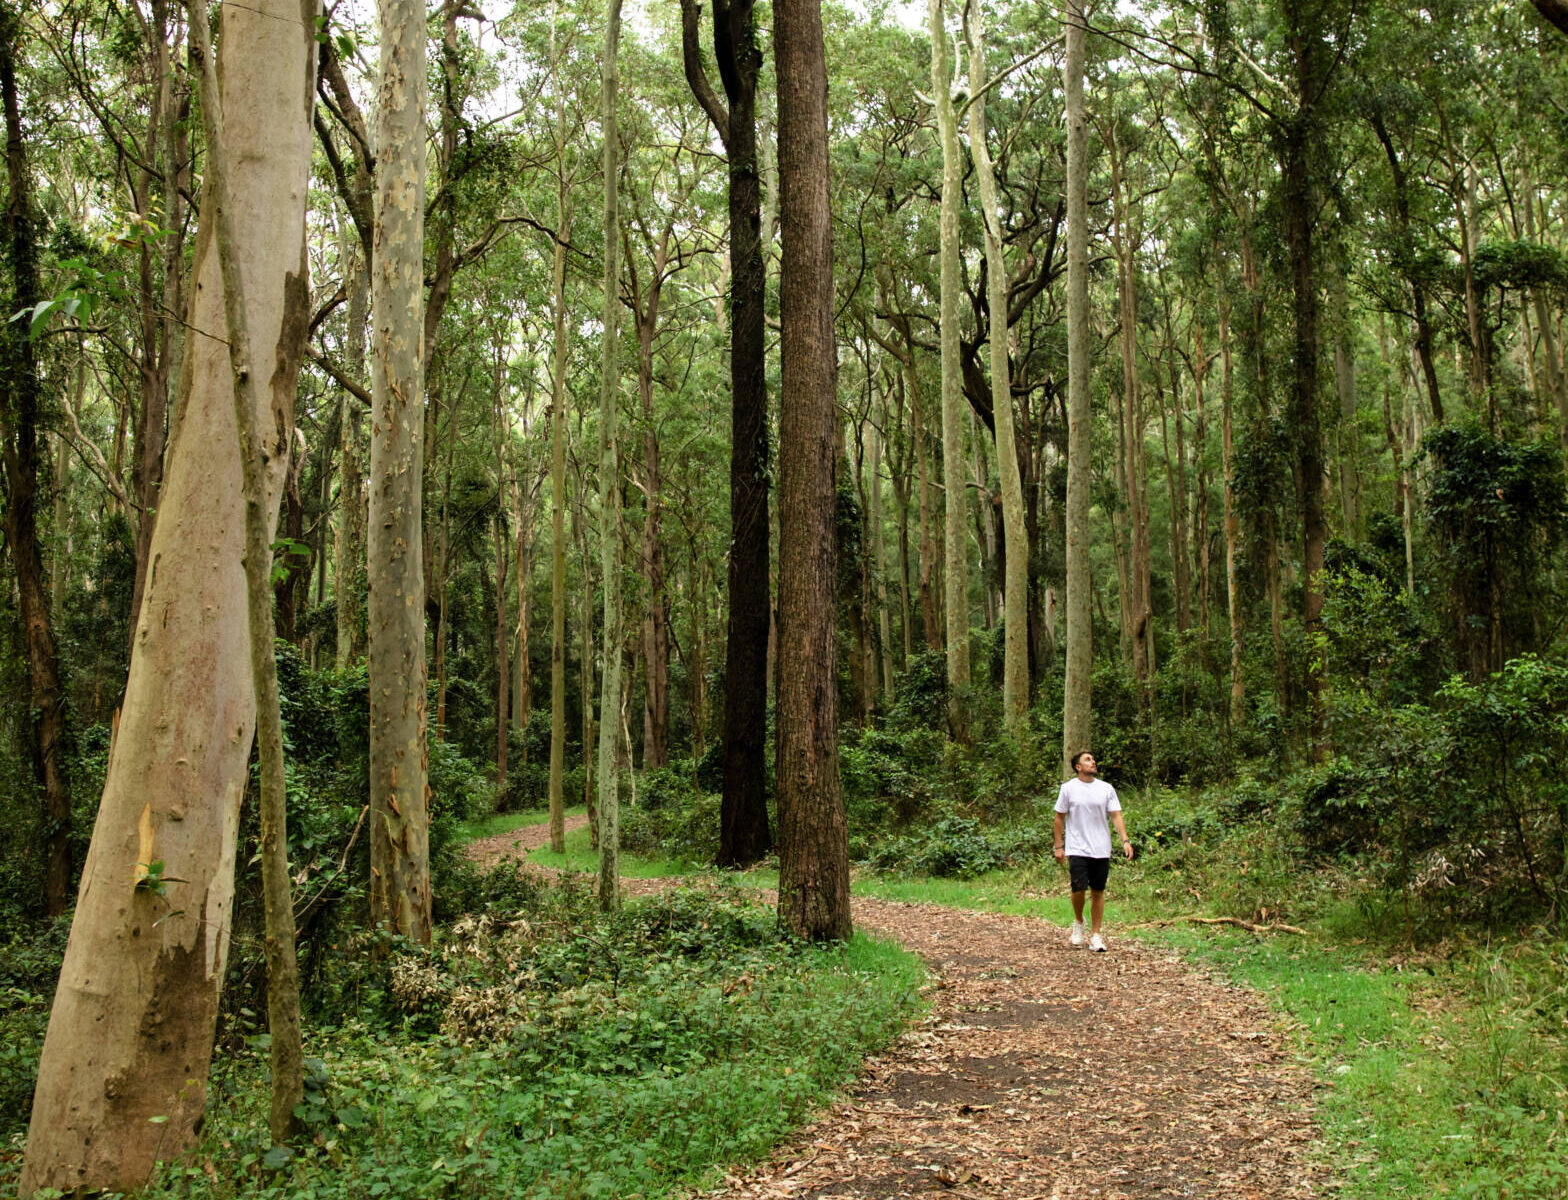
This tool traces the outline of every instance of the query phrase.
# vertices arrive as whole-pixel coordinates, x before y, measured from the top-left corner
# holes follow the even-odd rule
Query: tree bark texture
[[[1008,271],[994,169],[987,144],[984,99],[980,92],[985,83],[983,16],[978,0],[970,0],[965,10],[969,49],[970,145],[978,179],[984,222],[992,403],[1003,515],[1004,563],[1004,653],[1003,714],[1005,727],[1017,733],[1026,722],[1029,699],[1027,591],[1028,586],[1029,548],[1013,410],[1008,339]]]
[[[51,917],[64,913],[69,901],[72,814],[69,784],[65,766],[66,711],[37,524],[38,475],[48,462],[39,440],[41,390],[33,344],[26,319],[8,321],[0,333],[0,455],[4,465],[6,492],[3,530],[17,578],[17,606],[28,670],[25,706],[31,717],[24,738],[34,780],[42,796],[46,858],[44,885],[45,910]],[[36,236],[30,175],[24,145],[15,56],[22,33],[21,19],[8,10],[0,12],[0,91],[3,95],[8,199],[5,215],[5,247],[14,282],[9,312],[31,309],[40,299]]]
[[[424,6],[408,0],[384,0],[380,8],[381,73],[378,85],[375,190],[375,237],[372,261],[372,411],[368,564],[371,826],[371,922],[426,946],[431,940],[431,892],[428,856],[428,763],[422,515],[423,413],[426,342],[423,279],[425,188],[426,23]]]
[[[663,510],[663,478],[657,422],[653,400],[654,371],[653,344],[660,313],[660,299],[667,268],[668,240],[674,220],[654,242],[649,281],[645,289],[637,285],[638,273],[634,266],[630,271],[637,342],[638,389],[643,421],[644,518],[639,556],[647,592],[642,624],[642,654],[644,665],[644,735],[642,751],[643,769],[663,767],[668,763],[670,637],[665,555],[662,532]]]
[[[131,1190],[143,1183],[157,1159],[175,1156],[194,1142],[203,1113],[218,1001],[227,957],[238,821],[255,715],[253,686],[247,674],[247,616],[233,597],[244,594],[245,524],[221,284],[209,206],[204,204],[188,322],[194,330],[181,371],[180,425],[171,445],[123,707],[40,1066],[21,1188]],[[241,264],[247,288],[247,323],[254,344],[273,354],[308,306],[301,250],[311,148],[315,5],[261,0],[224,8],[220,74],[226,117],[223,134],[232,161],[235,227],[245,231]],[[259,427],[291,429],[292,375],[286,385],[265,388]],[[269,464],[269,525],[275,517],[283,458]],[[279,383],[276,359],[261,368]]]
[[[1324,46],[1313,0],[1290,0],[1284,8],[1293,58],[1298,109],[1287,124],[1282,141],[1282,217],[1292,276],[1294,329],[1289,414],[1297,454],[1296,469],[1297,497],[1302,529],[1302,616],[1309,644],[1319,631],[1323,604],[1323,574],[1326,531],[1323,495],[1323,442],[1318,397],[1319,320],[1315,239],[1314,188],[1310,158],[1318,138],[1319,64]],[[1307,675],[1310,734],[1314,755],[1322,748],[1321,677],[1314,670]]]
[[[940,285],[941,410],[944,505],[943,563],[949,730],[958,741],[967,740],[966,693],[970,683],[969,622],[965,488],[966,474],[963,421],[964,407],[960,355],[960,302],[962,298],[959,257],[958,209],[962,199],[962,167],[952,95],[953,63],[943,0],[927,0],[932,53],[932,87],[943,165],[939,231]]]
[[[336,532],[334,590],[336,609],[336,667],[341,671],[363,656],[365,643],[364,610],[366,518],[360,416],[357,401],[345,390],[341,399],[340,450],[341,471]],[[346,367],[356,381],[364,377],[364,332],[368,311],[368,288],[363,255],[350,248],[345,237],[348,276],[347,335]]]
[[[835,663],[835,467],[838,445],[832,242],[827,131],[827,85],[820,0],[777,0],[774,10],[779,116],[780,221],[782,234],[779,555],[777,760],[780,831],[780,922],[788,931],[811,940],[847,940],[851,930],[846,817],[839,784]]]
[[[728,608],[726,633],[722,795],[719,866],[747,867],[765,857],[772,845],[767,813],[766,726],[770,554],[768,508],[770,463],[764,349],[766,273],[761,231],[761,184],[756,126],[756,87],[763,56],[756,38],[753,0],[715,0],[713,7],[714,53],[728,107],[719,104],[702,70],[697,36],[699,11],[695,0],[682,0],[683,60],[689,83],[718,130],[727,152],[730,280],[731,378],[730,541],[727,571]]]
[[[549,833],[552,852],[565,853],[564,765],[566,733],[566,649],[565,416],[568,351],[565,297],[566,246],[563,239],[555,243],[552,278],[553,347],[551,409],[552,562],[551,587],[551,738],[549,788]],[[569,205],[563,171],[557,194],[557,226],[563,238],[569,223]],[[564,131],[564,98],[557,112],[558,130]],[[586,710],[590,703],[585,688],[582,702]]]
[[[1219,306],[1219,333],[1222,362],[1221,396],[1222,408],[1222,452],[1225,556],[1228,625],[1230,638],[1230,675],[1229,712],[1232,729],[1240,729],[1245,718],[1245,682],[1242,669],[1244,642],[1244,616],[1240,592],[1238,555],[1240,539],[1240,519],[1236,503],[1236,472],[1233,425],[1233,370],[1228,303],[1224,298],[1222,288]]]
[[[620,281],[617,138],[618,50],[621,22],[621,0],[607,0],[601,84],[601,119],[603,138],[603,192],[604,257],[600,418],[600,553],[603,593],[602,653],[604,666],[601,685],[598,750],[599,904],[607,911],[618,910],[621,900],[618,866],[619,836],[619,744],[621,729],[623,650],[620,573],[621,565],[621,495],[616,431],[620,382],[619,349]]]
[[[1067,776],[1071,755],[1090,746],[1091,715],[1092,633],[1090,602],[1089,520],[1091,469],[1090,353],[1088,315],[1087,207],[1087,133],[1083,91],[1087,24],[1081,0],[1069,0],[1067,7],[1065,86],[1066,91],[1068,270],[1067,299],[1069,376],[1068,391],[1068,468],[1066,510],[1066,658],[1064,687],[1062,771]]]
[[[192,24],[193,57],[197,60],[207,152],[204,205],[211,213],[222,288],[244,509],[244,566],[250,661],[256,708],[256,735],[260,775],[259,816],[267,978],[269,1055],[272,1083],[268,1126],[274,1143],[283,1144],[297,1131],[294,1110],[302,1098],[302,1043],[294,920],[287,850],[285,762],[276,664],[271,535],[277,512],[276,495],[269,490],[269,468],[280,463],[286,489],[298,495],[299,463],[289,461],[294,445],[292,412],[307,321],[308,257],[302,230],[300,241],[300,277],[285,313],[267,407],[263,410],[257,394],[241,264],[244,235],[236,228],[228,147],[224,138],[220,89],[203,12]],[[261,412],[279,419],[269,428],[260,423]]]

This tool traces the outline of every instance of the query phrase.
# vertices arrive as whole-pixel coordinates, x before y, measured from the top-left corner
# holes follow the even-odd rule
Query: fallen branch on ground
[[[1139,927],[1162,927],[1184,922],[1207,925],[1225,925],[1238,927],[1254,933],[1281,932],[1305,936],[1307,931],[1295,926],[1278,922],[1268,923],[1256,923],[1233,917],[1205,917],[1188,915],[1172,919],[1143,922],[1139,923]]]

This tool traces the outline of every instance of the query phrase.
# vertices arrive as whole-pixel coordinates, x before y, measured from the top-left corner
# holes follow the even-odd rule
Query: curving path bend
[[[930,1013],[882,1055],[868,1060],[847,1095],[763,1162],[703,1194],[733,1200],[910,1200],[937,1197],[1029,1200],[1145,1200],[1157,1197],[1223,1197],[1238,1200],[1295,1200],[1320,1194],[1321,1169],[1312,1156],[1314,1079],[1292,1060],[1282,1020],[1254,994],[1205,977],[1174,955],[1107,930],[1111,949],[1101,955],[1069,947],[1064,929],[1030,918],[858,898],[853,905],[856,925],[899,942],[924,957],[937,980]],[[542,825],[474,843],[469,853],[486,862],[548,843]],[[655,890],[666,881],[627,881],[632,892]]]

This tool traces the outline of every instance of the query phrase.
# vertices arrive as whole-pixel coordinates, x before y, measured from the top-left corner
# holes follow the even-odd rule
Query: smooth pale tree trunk
[[[1090,747],[1092,648],[1089,541],[1091,431],[1087,237],[1087,133],[1083,91],[1087,22],[1080,0],[1068,0],[1066,21],[1067,233],[1067,302],[1069,378],[1068,387],[1068,452],[1066,514],[1066,654],[1063,709],[1063,775],[1070,774],[1068,762],[1073,753]]]
[[[660,298],[666,269],[669,226],[655,243],[650,280],[645,291],[637,286],[637,271],[631,271],[635,330],[637,335],[638,389],[644,425],[644,479],[645,512],[639,556],[648,593],[641,628],[644,671],[644,735],[641,766],[645,769],[663,767],[668,763],[670,638],[665,553],[663,541],[663,478],[657,422],[653,406],[654,340],[660,313]]]
[[[269,1127],[273,1143],[285,1143],[298,1128],[294,1112],[302,1097],[302,1043],[299,1006],[299,981],[287,852],[285,763],[275,653],[271,536],[278,506],[268,487],[268,463],[285,463],[284,476],[297,490],[298,464],[290,462],[292,421],[261,425],[261,414],[289,413],[292,408],[308,313],[308,261],[303,236],[300,243],[300,275],[290,277],[267,409],[261,409],[255,380],[241,263],[244,236],[236,227],[228,149],[224,139],[221,92],[203,13],[197,11],[191,25],[193,56],[199,64],[200,94],[207,153],[204,183],[213,215],[214,241],[220,268],[244,506],[245,544],[244,561],[251,670],[257,714],[256,735],[260,778],[259,813],[267,972],[269,1054],[272,1079]]]
[[[871,531],[871,555],[881,669],[881,694],[886,704],[891,705],[895,689],[894,658],[886,577],[885,526],[881,472],[883,440],[882,430],[886,419],[873,420],[870,430],[868,495],[867,513]]]
[[[1423,281],[1415,271],[1407,269],[1416,331],[1414,343],[1434,419],[1440,425],[1445,417],[1436,371],[1432,324],[1428,313],[1426,290]],[[1378,107],[1373,105],[1369,123],[1383,148],[1390,167],[1401,253],[1404,261],[1414,264],[1416,257],[1416,245],[1410,212],[1408,179],[1402,162]]]
[[[579,618],[580,750],[582,758],[584,782],[582,799],[587,813],[592,847],[597,851],[599,832],[596,798],[597,790],[594,712],[594,645],[593,628],[594,594],[592,575],[592,557],[586,529],[585,513],[587,486],[584,469],[580,465],[576,474],[576,489],[579,500],[572,512],[573,537],[577,546],[583,584],[579,589]],[[578,436],[582,442],[582,425],[579,419]]]
[[[170,379],[184,341],[178,318],[183,309],[185,241],[184,186],[189,184],[188,170],[180,165],[188,161],[189,101],[171,68],[180,44],[169,45],[170,6],[166,0],[155,0],[149,5],[151,43],[146,63],[154,83],[150,90],[144,150],[147,154],[161,153],[161,163],[149,162],[139,171],[133,193],[139,211],[146,216],[152,209],[152,188],[158,177],[154,167],[161,166],[161,209],[156,221],[170,231],[158,248],[146,241],[138,248],[140,289],[138,342],[140,403],[136,416],[132,473],[136,527],[136,563],[130,612],[131,629],[136,626],[146,579],[148,550],[159,504],[168,436]],[[161,254],[162,287],[154,289],[153,255]]]
[[[936,533],[937,521],[937,489],[932,474],[931,437],[925,411],[912,338],[907,338],[909,356],[904,365],[911,403],[920,498],[919,525],[920,543],[918,581],[924,650],[940,651],[944,644],[940,597],[935,576],[940,555]]]
[[[552,852],[565,853],[564,770],[566,731],[566,639],[565,430],[566,376],[569,348],[567,337],[565,294],[566,247],[564,240],[571,213],[563,172],[557,195],[557,221],[560,237],[556,240],[552,275],[553,351],[551,409],[552,564],[551,585],[551,737],[549,791],[549,835]],[[564,125],[564,111],[558,109],[558,130]],[[582,700],[585,710],[590,706],[586,688]],[[583,748],[586,755],[588,742],[584,739]]]
[[[1345,272],[1341,264],[1333,273],[1330,296],[1334,331],[1334,374],[1336,394],[1339,402],[1338,445],[1338,479],[1345,536],[1358,541],[1360,536],[1360,503],[1361,483],[1359,463],[1360,437],[1357,425],[1358,403],[1353,333]]]
[[[604,232],[603,323],[600,411],[600,553],[603,590],[603,677],[601,685],[598,752],[599,904],[607,911],[618,910],[621,900],[618,866],[619,836],[619,785],[618,744],[621,727],[623,645],[620,576],[620,487],[616,432],[620,376],[618,347],[620,294],[617,134],[618,50],[621,21],[621,0],[608,0],[601,80],[601,118],[603,133]]]
[[[493,521],[496,620],[494,646],[494,659],[496,667],[495,720],[496,724],[495,761],[497,793],[505,794],[508,765],[508,707],[510,676],[508,609],[506,598],[510,543],[502,516],[503,510],[500,498],[505,488],[505,445],[509,434],[504,393],[505,368],[503,348],[496,346],[493,384],[496,404],[495,438],[496,442],[496,480],[497,506]]]
[[[176,1156],[194,1143],[203,1116],[217,1009],[227,959],[238,819],[255,719],[254,690],[248,673],[244,570],[245,532],[240,466],[219,269],[209,213],[204,212],[194,268],[189,343],[181,375],[180,427],[170,448],[125,697],[39,1070],[21,1189],[27,1195],[40,1188],[129,1191],[141,1185],[158,1159]],[[313,103],[314,20],[302,21],[300,5],[262,1],[224,7],[220,73],[227,117],[222,133],[234,165],[232,183],[251,338],[270,361],[307,298],[303,252]],[[293,377],[262,390],[261,428],[292,428]],[[286,455],[269,464],[268,525],[273,525]]]
[[[1544,360],[1544,371],[1549,402],[1555,406],[1558,418],[1560,440],[1564,451],[1568,454],[1568,381],[1565,381],[1554,320],[1549,310],[1546,289],[1534,286],[1530,291],[1530,299],[1535,312],[1542,342],[1540,359]],[[1524,235],[1532,243],[1537,240],[1535,214],[1537,199],[1535,187],[1527,180],[1523,189]]]
[[[945,492],[943,554],[949,730],[957,740],[968,740],[966,695],[970,682],[969,621],[965,487],[964,410],[960,356],[960,303],[963,291],[959,268],[958,211],[961,202],[962,166],[952,94],[953,65],[943,0],[928,0],[929,29],[932,51],[932,89],[943,162],[943,178],[939,225],[942,466]]]
[[[380,11],[381,72],[378,86],[375,191],[375,236],[372,276],[372,415],[368,546],[371,851],[370,912],[372,923],[428,946],[432,930],[426,789],[428,767],[422,515],[423,414],[426,322],[423,283],[425,185],[426,17],[424,6],[408,0],[382,0]]]
[[[847,830],[838,766],[834,585],[836,575],[834,471],[838,445],[833,268],[827,125],[827,83],[820,0],[775,0],[774,17],[779,116],[780,217],[782,236],[781,313],[782,382],[779,447],[778,751],[777,760],[780,855],[779,913],[782,927],[811,940],[844,940],[851,934]]]
[[[969,50],[969,83],[971,100],[968,114],[971,152],[977,175],[984,220],[992,402],[1003,515],[1004,559],[1004,651],[1003,714],[1005,727],[1017,732],[1026,721],[1029,699],[1027,597],[1029,548],[1011,393],[1007,307],[1008,270],[1000,223],[1000,210],[993,166],[986,139],[984,100],[981,90],[985,86],[983,17],[978,0],[970,0],[965,11]]]
[[[1245,719],[1245,683],[1242,671],[1242,659],[1244,647],[1244,618],[1240,593],[1238,562],[1240,535],[1240,521],[1236,503],[1236,474],[1233,427],[1233,368],[1229,319],[1229,306],[1222,289],[1219,304],[1219,334],[1222,366],[1221,389],[1224,534],[1228,626],[1230,638],[1230,678],[1229,713],[1232,730],[1239,729]]]
[[[52,621],[61,618],[58,609],[51,615],[37,524],[39,474],[47,468],[47,452],[39,438],[44,397],[34,347],[25,319],[10,321],[0,333],[0,454],[7,493],[0,525],[17,578],[17,610],[27,664],[27,689],[19,707],[27,716],[24,735],[34,781],[43,798],[48,826],[44,886],[46,911],[53,917],[68,906],[71,863],[72,805],[65,758],[65,697]],[[6,251],[15,284],[9,311],[21,313],[38,303],[41,295],[30,170],[26,157],[16,73],[16,52],[22,36],[22,19],[7,11],[0,14],[0,89],[3,93],[9,197],[4,219]]]
[[[364,654],[363,584],[365,568],[365,504],[360,416],[357,402],[345,389],[340,402],[340,449],[341,471],[336,532],[334,591],[336,607],[336,667],[342,672]],[[344,241],[348,292],[346,366],[352,379],[361,380],[364,372],[364,332],[368,311],[368,284],[362,256],[346,235]]]

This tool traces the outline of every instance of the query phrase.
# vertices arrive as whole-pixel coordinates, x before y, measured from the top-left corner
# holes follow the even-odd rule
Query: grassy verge
[[[1171,922],[1184,913],[1208,913],[1204,873],[1174,872],[1143,862],[1112,872],[1107,923],[1113,936],[1134,936],[1166,946],[1208,970],[1264,994],[1287,1019],[1300,1054],[1324,1085],[1318,1108],[1323,1160],[1335,1171],[1337,1195],[1365,1200],[1424,1195],[1499,1200],[1544,1200],[1568,1195],[1568,945],[1522,939],[1505,946],[1463,945],[1420,956],[1401,955],[1344,905],[1324,905],[1305,922],[1308,936],[1264,935]],[[1065,926],[1071,917],[1063,873],[1049,863],[958,880],[882,875],[857,879],[857,894],[1033,916]]]
[[[545,867],[582,873],[595,873],[598,869],[598,852],[592,846],[590,830],[585,826],[569,832],[566,837],[566,849],[564,854],[557,854],[546,846],[531,852],[528,857],[529,861]],[[628,878],[667,878],[700,874],[704,869],[694,864],[669,858],[640,856],[622,851],[619,860],[621,875]]]
[[[541,808],[501,814],[494,814],[477,820],[460,823],[457,836],[460,841],[467,842],[514,831],[526,827],[546,823],[549,819],[548,808]],[[582,815],[586,810],[580,805],[566,809],[566,816]]]

